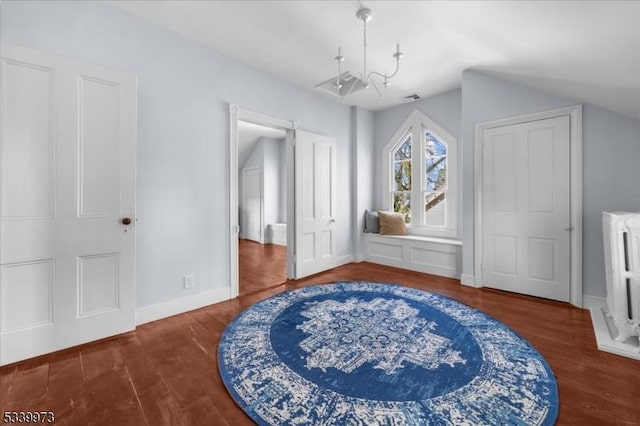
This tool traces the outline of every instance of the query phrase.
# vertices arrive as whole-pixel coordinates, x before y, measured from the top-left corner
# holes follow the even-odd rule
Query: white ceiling
[[[374,18],[368,24],[369,70],[393,72],[395,43],[399,42],[404,55],[399,73],[383,100],[371,89],[353,95],[343,103],[376,110],[407,102],[402,97],[416,93],[425,97],[460,87],[462,70],[469,68],[484,70],[502,77],[597,105],[628,115],[640,117],[640,1],[283,1],[143,1],[111,1],[117,6],[303,88],[314,91],[315,85],[336,75],[334,57],[340,44],[345,60],[343,69],[356,73],[362,70],[362,23],[354,16],[361,4],[372,9]]]
[[[284,138],[286,134],[284,130],[271,128],[248,122],[242,121],[238,121],[237,130],[238,137],[237,141],[238,159],[238,163],[239,167],[242,167],[249,155],[255,147],[260,137],[267,137],[275,139],[279,139]]]

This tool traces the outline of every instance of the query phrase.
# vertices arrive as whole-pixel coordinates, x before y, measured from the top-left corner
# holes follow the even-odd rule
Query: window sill
[[[362,235],[366,238],[372,238],[376,239],[381,238],[386,238],[403,240],[414,241],[427,242],[440,244],[444,244],[454,246],[462,246],[462,241],[455,239],[429,236],[417,235],[384,235],[377,233],[363,233]]]
[[[457,239],[457,230],[453,229],[441,228],[432,228],[422,227],[408,226],[407,229],[409,235],[424,237],[429,237],[451,239]]]

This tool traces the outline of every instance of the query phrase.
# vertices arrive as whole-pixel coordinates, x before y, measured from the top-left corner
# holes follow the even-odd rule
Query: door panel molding
[[[482,215],[483,203],[483,176],[482,145],[484,132],[494,128],[566,116],[570,119],[569,127],[570,149],[569,157],[570,181],[570,219],[571,223],[566,225],[573,227],[570,238],[570,295],[569,300],[572,305],[582,308],[582,180],[582,105],[571,106],[480,123],[475,124],[474,139],[474,163],[475,167],[474,186],[474,287],[483,287],[483,219]]]
[[[0,138],[0,196],[3,208],[0,222],[0,366],[135,329],[135,223],[125,227],[121,217],[135,217],[135,167],[137,112],[137,84],[136,75],[21,46],[1,43],[2,68]]]
[[[296,130],[295,140],[295,155],[297,168],[294,176],[296,205],[295,214],[295,241],[296,247],[295,278],[299,279],[335,267],[337,259],[336,251],[335,228],[337,209],[336,201],[337,179],[336,172],[337,164],[336,139],[301,130]]]

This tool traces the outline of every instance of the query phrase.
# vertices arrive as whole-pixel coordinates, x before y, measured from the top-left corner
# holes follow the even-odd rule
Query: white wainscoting
[[[273,223],[268,225],[268,235],[267,242],[278,245],[285,246],[287,245],[287,223]]]
[[[459,240],[411,235],[404,236],[371,234],[363,234],[364,260],[370,262],[452,278],[459,278],[458,267],[457,263],[458,253],[463,243]]]

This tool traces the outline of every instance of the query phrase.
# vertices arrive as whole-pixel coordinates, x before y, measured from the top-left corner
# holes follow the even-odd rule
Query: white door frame
[[[483,279],[481,264],[483,256],[482,249],[482,227],[483,223],[482,212],[483,205],[482,180],[483,173],[482,152],[482,140],[484,131],[492,128],[570,115],[570,218],[573,229],[571,233],[570,250],[570,303],[575,306],[582,307],[582,181],[582,105],[572,106],[485,122],[476,124],[474,142],[475,177],[474,222],[474,287],[482,287]]]
[[[258,215],[259,219],[259,225],[260,229],[259,234],[258,241],[260,244],[264,244],[264,192],[263,181],[264,183],[263,169],[259,167],[248,167],[241,170],[243,174],[242,188],[242,192],[243,208],[244,206],[244,198],[246,191],[246,181],[244,175],[244,171],[254,170],[258,170],[259,180],[259,188],[260,196],[259,211]],[[244,215],[242,215],[240,221],[241,219],[241,223],[242,237],[246,238],[246,227]]]
[[[238,296],[239,290],[238,239],[239,235],[238,212],[238,140],[237,124],[239,120],[274,128],[281,129],[287,131],[286,144],[287,173],[290,177],[294,176],[294,166],[293,147],[294,139],[292,135],[297,126],[294,121],[276,118],[230,104],[229,109],[229,176],[229,238],[228,242],[230,281],[230,299]],[[294,217],[294,192],[293,179],[288,179],[287,190],[287,277],[293,277],[293,257],[295,252],[294,241],[294,227],[292,218]]]

